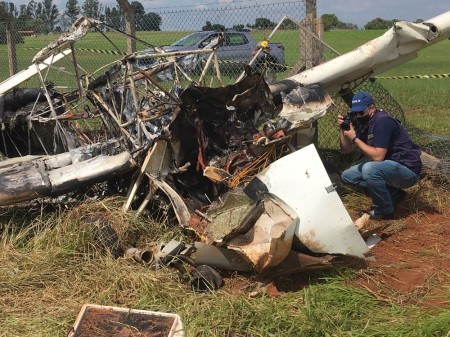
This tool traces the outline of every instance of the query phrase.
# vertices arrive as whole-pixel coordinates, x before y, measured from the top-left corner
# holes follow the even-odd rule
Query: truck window
[[[218,38],[219,35],[217,34],[213,34],[209,36],[204,40],[203,40],[199,46],[201,48],[203,48],[213,41],[214,39]]]
[[[248,44],[248,41],[245,35],[237,33],[229,33],[231,34],[227,34],[226,43],[226,44],[231,46],[242,45]]]

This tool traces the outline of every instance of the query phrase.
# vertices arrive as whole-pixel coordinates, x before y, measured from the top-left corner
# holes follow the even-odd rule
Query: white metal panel
[[[12,76],[6,80],[0,83],[0,95],[1,95],[24,82],[30,78],[38,73],[38,67],[40,72],[45,69],[50,65],[56,62],[70,54],[72,52],[71,49],[67,49],[49,57],[42,62],[30,65],[29,67],[23,70]]]
[[[295,211],[300,219],[300,223],[295,234],[310,250],[317,253],[342,254],[364,258],[370,250],[359,233],[336,191],[328,192],[326,188],[332,185],[331,181],[313,144],[303,148],[274,162],[256,177],[267,187],[268,191],[281,199]]]

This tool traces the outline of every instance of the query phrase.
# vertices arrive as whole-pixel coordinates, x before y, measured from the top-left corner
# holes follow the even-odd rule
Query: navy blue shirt
[[[420,157],[421,153],[421,150],[419,146],[413,142],[404,125],[398,120],[384,111],[382,110],[377,110],[370,120],[368,125],[363,125],[358,128],[358,137],[370,146],[388,149],[384,159],[387,160],[394,160],[407,167],[417,174],[420,175],[422,165]]]
[[[368,138],[371,142],[371,146],[375,147],[384,148],[389,150],[390,145],[394,137],[400,132],[399,127],[396,121],[392,118],[380,118],[377,122],[373,127],[372,137],[369,133]]]

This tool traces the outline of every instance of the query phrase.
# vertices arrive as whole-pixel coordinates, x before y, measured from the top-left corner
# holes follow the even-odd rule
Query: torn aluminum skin
[[[314,253],[341,254],[362,258],[368,256],[369,250],[354,224],[339,196],[332,186],[330,179],[313,144],[282,158],[273,163],[253,179],[243,191],[253,199],[257,199],[266,192],[272,193],[282,200],[294,210],[300,219],[300,223],[296,229],[295,234],[306,247]]]
[[[227,240],[223,239],[228,249],[235,250],[245,255],[252,263],[256,271],[260,273],[268,268],[276,266],[284,260],[291,250],[294,235],[299,223],[299,219],[294,210],[289,207],[286,203],[275,196],[266,193],[262,201],[264,211],[262,213],[250,229],[246,232],[235,236]]]

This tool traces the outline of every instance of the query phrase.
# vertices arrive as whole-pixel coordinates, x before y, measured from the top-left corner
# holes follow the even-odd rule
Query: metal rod
[[[288,17],[286,16],[284,16],[277,25],[271,32],[267,38],[267,42],[269,42],[271,38],[276,31],[280,26],[283,21]],[[262,52],[263,48],[259,48],[251,60],[251,61],[247,64],[251,66],[255,61],[261,52]],[[245,71],[244,70],[235,82],[236,83],[242,80],[245,75]]]

